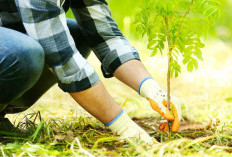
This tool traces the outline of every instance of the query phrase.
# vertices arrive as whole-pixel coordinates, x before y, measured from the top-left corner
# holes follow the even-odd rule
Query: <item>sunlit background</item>
[[[181,75],[177,78],[171,79],[171,93],[181,100],[183,114],[192,120],[206,122],[212,119],[218,119],[224,122],[224,124],[230,125],[232,120],[232,70],[232,14],[231,10],[232,6],[232,0],[221,0],[224,14],[220,21],[216,23],[215,27],[211,28],[209,35],[203,39],[206,45],[206,46],[203,50],[204,61],[199,63],[199,69],[191,73],[189,73],[183,66]],[[166,82],[167,60],[166,56],[160,56],[150,57],[150,53],[146,48],[147,43],[146,38],[142,39],[136,29],[134,23],[134,18],[137,11],[144,6],[145,1],[135,0],[107,0],[112,11],[112,15],[117,22],[120,29],[129,40],[134,47],[136,47],[144,64],[148,70],[157,81],[162,88],[166,90]],[[150,107],[147,101],[139,96],[136,92],[126,86],[113,78],[109,79],[105,79],[102,75],[100,68],[100,63],[93,53],[92,53],[88,60],[93,67],[95,68],[106,87],[117,103],[123,107],[129,115],[133,117],[158,116]],[[61,117],[63,118],[81,114],[84,115],[88,115],[77,103],[73,101],[67,93],[64,93],[55,85],[32,107],[27,111],[21,114],[20,116],[33,111],[41,110],[43,118],[48,118]],[[19,115],[18,113],[14,115],[8,115],[14,121]],[[72,18],[71,12],[68,12],[67,16]]]

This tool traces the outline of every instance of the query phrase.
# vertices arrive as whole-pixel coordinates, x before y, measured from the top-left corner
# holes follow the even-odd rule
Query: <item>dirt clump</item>
[[[180,135],[187,138],[194,139],[201,137],[205,137],[211,135],[213,135],[212,134],[211,130],[210,132],[208,126],[203,124],[204,123],[196,122],[192,121],[185,117],[184,118],[184,119],[181,123],[178,133]],[[162,132],[159,128],[160,124],[161,124],[167,121],[159,117],[146,117],[144,118],[133,118],[134,121],[145,130],[150,134],[153,135],[161,134]]]

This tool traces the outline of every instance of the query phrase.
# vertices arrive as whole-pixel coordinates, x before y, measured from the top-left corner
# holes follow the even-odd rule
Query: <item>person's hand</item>
[[[162,117],[164,117],[167,121],[168,119],[169,118],[165,118],[168,114],[172,114],[170,115],[174,116],[174,119],[170,119],[169,121],[173,121],[171,127],[171,131],[174,132],[178,132],[180,125],[180,121],[178,111],[174,104],[171,101],[170,106],[170,112],[167,114],[163,114],[163,112],[160,113],[160,109],[156,106],[158,106],[156,102],[149,98],[148,99],[150,103],[152,108],[156,111],[162,115]],[[166,123],[162,123],[159,128],[162,131],[167,132],[168,130],[168,122],[164,122]],[[165,107],[166,110],[167,107],[167,101],[163,101],[162,103]]]
[[[177,99],[172,96],[171,95],[170,111],[167,107],[167,96],[165,92],[161,89],[155,81],[155,80],[151,78],[147,78],[140,84],[139,93],[139,94],[147,99],[150,103],[151,107],[156,111],[165,119],[169,121],[173,121],[172,124],[171,130],[174,132],[177,132],[179,128],[180,124],[181,114],[180,105]],[[168,127],[167,123],[163,123],[165,124],[161,124],[160,129],[164,131],[167,131]]]
[[[151,145],[159,143],[154,139],[155,138],[150,137],[150,135],[143,129],[139,126],[133,121],[131,119],[122,109],[122,111],[119,116],[115,118],[115,120],[111,121],[113,122],[105,125],[108,126],[110,130],[119,135],[121,139],[130,139],[130,138],[139,140]]]

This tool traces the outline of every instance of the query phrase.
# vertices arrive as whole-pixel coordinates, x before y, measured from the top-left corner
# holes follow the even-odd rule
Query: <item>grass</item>
[[[191,120],[202,122],[207,127],[203,130],[172,134],[170,140],[167,140],[167,134],[155,131],[149,131],[150,135],[163,143],[151,146],[131,140],[127,141],[120,140],[118,136],[113,134],[98,121],[92,117],[73,101],[68,94],[63,93],[56,85],[50,90],[32,107],[26,112],[7,116],[11,121],[20,126],[26,132],[16,136],[13,134],[1,138],[0,149],[0,156],[231,156],[232,148],[232,109],[231,105],[232,89],[231,49],[223,43],[219,41],[210,41],[204,51],[204,55],[205,61],[199,64],[199,70],[189,74],[184,68],[180,77],[172,80],[172,94],[181,100],[183,114]],[[139,119],[146,117],[156,117],[159,115],[153,111],[148,104],[148,102],[126,86],[115,79],[105,79],[101,76],[104,84],[114,98],[125,110],[131,117],[136,117]],[[166,64],[166,60],[160,56],[155,58],[149,58],[144,42],[131,41],[141,53],[141,57],[145,65],[156,79],[159,84],[165,89]],[[88,60],[95,68],[100,75],[100,64],[92,54]]]
[[[60,119],[51,119],[44,122],[43,120],[39,123],[37,128],[26,128],[34,130],[27,138],[24,134],[21,139],[7,139],[7,142],[0,146],[1,150],[2,156],[38,156],[36,155],[45,156],[81,156],[79,155],[88,156],[138,156],[149,156],[156,155],[160,156],[165,155],[190,155],[205,156],[203,155],[224,156],[228,155],[232,151],[231,144],[232,136],[227,132],[213,131],[214,130],[188,132],[184,133],[172,134],[170,140],[167,142],[167,133],[155,132],[151,135],[161,141],[162,144],[151,146],[135,141],[122,141],[115,135],[105,128],[98,122],[90,117],[85,117],[73,117],[68,118],[64,121]],[[199,137],[203,135],[206,137],[197,138]]]

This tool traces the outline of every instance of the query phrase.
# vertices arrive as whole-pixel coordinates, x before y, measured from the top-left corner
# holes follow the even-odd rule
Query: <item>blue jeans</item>
[[[56,79],[52,72],[48,68],[45,62],[43,49],[38,42],[27,36],[23,27],[21,23],[14,25],[14,28],[6,28],[0,27],[0,93],[0,112],[9,113],[14,113],[24,111],[36,102],[50,87],[56,83]],[[86,58],[89,56],[91,50],[80,30],[81,29],[75,20],[67,19],[67,23],[71,34],[74,39],[76,46],[82,55]]]

